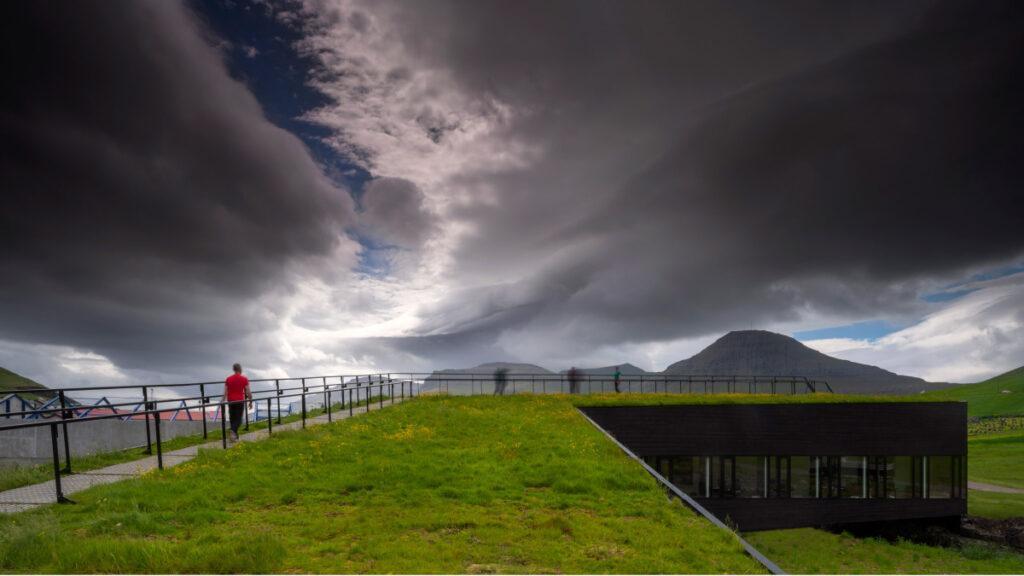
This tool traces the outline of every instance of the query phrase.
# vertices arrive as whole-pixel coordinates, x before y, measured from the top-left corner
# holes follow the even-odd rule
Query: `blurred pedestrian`
[[[621,393],[620,386],[621,375],[620,367],[616,366],[615,370],[613,375],[614,387],[616,393]]]
[[[567,374],[568,378],[569,386],[569,390],[570,394],[579,394],[579,386],[580,376],[579,372],[576,367],[571,367]]]
[[[494,385],[495,383],[494,395],[504,395],[507,384],[507,378],[508,368],[500,367],[495,370],[494,377]]]

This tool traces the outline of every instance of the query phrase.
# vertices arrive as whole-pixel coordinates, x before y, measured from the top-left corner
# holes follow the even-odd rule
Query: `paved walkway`
[[[138,476],[158,467],[157,455],[153,455],[136,460],[89,471],[61,477],[62,491],[66,497],[94,486],[116,482]],[[55,503],[56,493],[54,481],[50,481],[0,492],[0,513],[15,513],[45,505]],[[221,449],[222,441],[215,441],[163,453],[164,468],[172,467],[192,459],[197,455],[200,449]],[[268,437],[268,430],[263,429],[240,435],[240,442],[258,441]],[[272,426],[274,431],[296,429],[302,428],[302,420]],[[328,424],[327,414],[307,419],[307,426]],[[349,418],[349,409],[332,412],[331,420],[337,421]],[[367,407],[363,406],[353,409],[353,416],[367,412]],[[402,397],[392,401],[386,400],[382,403],[385,407],[402,402]],[[374,401],[371,411],[380,409],[381,404]]]
[[[1015,494],[1024,494],[1024,489],[1009,487],[985,483],[969,481],[967,486],[971,490]]]

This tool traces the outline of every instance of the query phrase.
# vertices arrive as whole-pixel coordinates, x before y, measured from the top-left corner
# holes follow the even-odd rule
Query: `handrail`
[[[339,384],[359,384],[364,377],[369,384],[407,375],[411,380],[441,380],[490,379],[494,377],[494,372],[456,372],[434,371],[432,372],[397,372],[366,374],[344,374],[295,377],[249,379],[250,383],[270,383],[308,380],[339,379]],[[729,382],[750,382],[767,384],[773,381],[777,383],[802,383],[812,387],[818,384],[824,384],[831,393],[831,387],[823,380],[813,380],[799,376],[732,374],[673,374],[652,372],[650,373],[622,375],[619,381],[644,382],[683,381],[724,383]],[[24,394],[47,395],[63,389],[64,393],[101,390],[120,390],[145,388],[173,388],[206,385],[224,385],[223,380],[177,383],[161,383],[82,387],[17,389],[5,390],[5,394]],[[510,373],[506,375],[510,379],[522,379],[527,377],[538,379],[567,381],[568,373]],[[580,381],[613,381],[613,376],[609,373],[593,373],[579,372]],[[347,383],[343,379],[353,379]]]
[[[396,384],[400,389],[401,397],[405,397],[407,386],[410,397],[417,395],[414,381],[393,379],[375,384],[369,383],[359,386],[344,386],[340,384],[323,384],[311,387],[304,383],[300,392],[293,394],[283,394],[290,389],[277,389],[260,392],[274,392],[274,395],[240,401],[228,401],[224,399],[214,403],[208,402],[209,396],[199,405],[205,414],[208,407],[215,406],[222,415],[228,405],[239,402],[251,404],[266,401],[268,412],[268,434],[272,434],[273,422],[269,415],[272,400],[277,399],[279,407],[281,398],[300,398],[302,402],[302,425],[305,429],[308,414],[305,400],[307,396],[324,394],[326,399],[324,409],[330,422],[332,415],[330,393],[341,392],[341,411],[347,406],[351,416],[355,403],[366,401],[366,410],[370,411],[374,398],[372,394],[374,388],[378,390],[379,405],[383,409],[384,389],[388,387],[388,398],[394,401]],[[62,473],[71,473],[71,457],[68,446],[68,425],[118,418],[123,418],[124,414],[119,413],[73,418],[66,417],[70,409],[57,409],[63,418],[46,421],[37,420],[0,427],[2,431],[48,426],[51,432],[52,452],[56,501],[60,503],[72,503],[63,493],[61,479]],[[150,442],[149,417],[155,416],[154,425],[158,469],[163,470],[163,458],[160,413],[180,411],[181,407],[160,408],[156,405],[161,402],[177,402],[181,399],[147,400],[145,409],[133,413],[146,417],[147,446]],[[65,468],[61,469],[58,445],[58,426],[65,430]],[[227,448],[226,418],[221,416],[222,447]],[[349,397],[346,403],[344,395],[347,391]],[[278,410],[278,424],[280,424],[280,410]]]
[[[60,426],[64,434],[65,468],[59,469],[60,456],[56,446],[53,451],[58,502],[66,501],[60,490],[59,477],[61,472],[71,473],[71,456],[68,427],[77,423],[114,419],[128,420],[141,416],[145,420],[146,452],[152,454],[153,440],[149,425],[150,418],[156,420],[155,440],[159,469],[163,467],[160,427],[161,413],[185,410],[191,421],[193,409],[200,411],[204,438],[208,437],[209,408],[215,408],[213,420],[220,420],[222,432],[226,431],[226,421],[224,391],[219,394],[208,393],[207,386],[224,386],[223,381],[146,385],[128,385],[47,389],[53,396],[34,409],[1,413],[7,420],[0,432],[50,425],[54,443],[57,437],[56,426]],[[498,382],[494,373],[384,373],[265,379],[253,379],[250,383],[273,383],[273,388],[252,389],[250,404],[266,402],[267,419],[272,421],[274,412],[281,424],[281,399],[299,399],[304,428],[308,411],[307,398],[322,396],[328,420],[332,418],[332,395],[341,394],[341,410],[347,405],[351,415],[354,395],[356,401],[370,401],[373,390],[377,390],[382,408],[385,386],[394,399],[396,384],[404,399],[407,387],[410,398],[429,383],[449,391],[450,383],[469,382],[471,394],[485,394],[484,382]],[[698,376],[688,375],[648,374],[622,376],[617,380],[611,375],[582,374],[573,381],[566,374],[518,373],[505,375],[505,384],[512,383],[511,393],[517,393],[516,384],[529,382],[532,392],[548,393],[548,383],[558,382],[558,392],[565,392],[563,384],[570,383],[570,393],[595,393],[595,383],[605,392],[606,384],[617,382],[628,393],[633,393],[633,384],[640,382],[640,393],[647,391],[670,393],[684,393],[683,382],[687,384],[687,393],[701,393],[692,384],[704,383],[703,393],[717,393],[715,384],[726,383],[726,392],[738,392],[737,386],[748,385],[748,391],[756,391],[758,384],[771,385],[770,394],[780,393],[779,384],[788,385],[789,394],[798,394],[797,385],[802,384],[808,392],[815,392],[817,383],[806,378],[750,375],[723,376],[719,375]],[[85,405],[69,397],[67,392],[140,389],[143,399],[114,403],[105,395],[94,405]],[[199,395],[154,398],[151,393],[161,388],[180,388],[187,386],[199,387]],[[245,410],[245,430],[249,429],[249,410]],[[23,422],[11,424],[9,418],[21,416]],[[99,407],[112,413],[94,413]],[[40,395],[40,389],[33,389],[32,394]],[[272,402],[276,400],[277,409],[272,411]],[[226,448],[226,432],[221,440]],[[494,393],[505,393],[498,386]],[[173,402],[173,407],[160,407]],[[210,402],[219,395],[220,401]]]

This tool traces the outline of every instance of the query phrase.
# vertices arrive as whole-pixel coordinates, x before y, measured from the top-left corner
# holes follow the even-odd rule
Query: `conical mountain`
[[[663,373],[674,375],[730,375],[795,376],[827,381],[834,391],[843,393],[902,394],[917,393],[947,386],[943,384],[931,383],[919,378],[896,374],[878,367],[835,358],[812,349],[787,336],[763,330],[731,331],[691,358],[670,365]]]

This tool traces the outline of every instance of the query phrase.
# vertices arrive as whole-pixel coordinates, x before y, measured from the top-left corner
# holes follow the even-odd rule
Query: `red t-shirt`
[[[233,374],[225,380],[225,389],[227,401],[240,401],[245,399],[245,389],[249,384],[247,377],[241,374]]]

